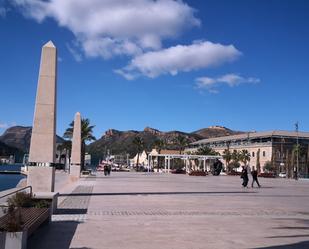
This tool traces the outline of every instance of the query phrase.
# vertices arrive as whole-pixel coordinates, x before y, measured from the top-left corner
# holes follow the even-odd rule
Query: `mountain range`
[[[32,127],[18,126],[14,126],[9,128],[0,136],[0,156],[4,156],[15,155],[15,158],[16,162],[22,162],[23,156],[25,154],[29,153],[31,136],[32,132]],[[65,140],[59,136],[57,136],[57,143],[61,143]]]
[[[138,153],[133,143],[134,138],[138,136],[142,138],[144,142],[146,150],[151,150],[154,142],[159,139],[163,140],[167,144],[166,149],[176,149],[176,145],[173,142],[177,136],[184,136],[191,142],[206,138],[225,136],[243,133],[239,131],[234,131],[225,127],[219,126],[212,126],[207,128],[201,129],[190,133],[179,131],[170,131],[164,132],[153,128],[147,127],[142,131],[131,130],[123,131],[112,129],[107,130],[100,138],[87,146],[87,150],[92,156],[94,162],[97,162],[101,158],[108,153],[113,154],[129,154],[131,157]],[[20,162],[20,154],[29,153],[30,142],[32,130],[33,127],[15,126],[7,129],[0,137],[0,156],[2,155],[7,156],[13,154],[17,154]],[[61,143],[65,140],[57,135],[57,143]]]
[[[219,126],[214,126],[202,129],[189,133],[178,131],[172,131],[164,132],[153,128],[147,127],[142,131],[128,130],[130,131],[121,131],[113,129],[108,129],[105,133],[101,138],[87,146],[88,151],[92,156],[93,160],[98,160],[108,153],[113,154],[129,154],[130,157],[133,157],[137,152],[137,150],[133,143],[134,138],[138,136],[142,138],[144,142],[146,151],[150,151],[151,150],[155,141],[159,139],[163,140],[167,144],[165,149],[177,149],[177,145],[173,143],[177,136],[182,136],[186,138],[189,142],[195,142],[195,141],[207,138],[231,135],[243,133],[239,131],[234,131],[225,127]]]

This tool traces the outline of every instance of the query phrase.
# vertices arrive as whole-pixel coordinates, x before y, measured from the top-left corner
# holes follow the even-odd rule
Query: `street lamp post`
[[[296,153],[296,170],[295,179],[298,180],[299,170],[299,133],[298,135],[299,128],[299,124],[300,123],[296,122],[295,127],[297,138],[297,145],[296,149],[297,147],[296,151],[297,155]]]

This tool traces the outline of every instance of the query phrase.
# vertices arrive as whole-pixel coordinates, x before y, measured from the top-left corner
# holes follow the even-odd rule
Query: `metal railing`
[[[32,186],[27,186],[25,187],[24,187],[9,193],[2,196],[0,196],[0,200],[1,199],[3,198],[11,195],[24,190],[29,188],[30,190],[30,196],[32,196]]]

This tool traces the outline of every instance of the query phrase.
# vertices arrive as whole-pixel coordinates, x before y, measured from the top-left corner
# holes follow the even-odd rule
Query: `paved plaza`
[[[285,179],[260,179],[262,188],[241,189],[241,178],[234,176],[214,176],[200,177],[183,175],[147,173],[112,173],[111,177],[106,177],[102,174],[98,173],[96,177],[83,178],[74,184],[58,184],[58,190],[60,194],[57,214],[53,215],[53,222],[48,226],[43,227],[30,238],[28,245],[30,249],[94,248],[163,249],[238,248],[309,248],[309,181],[303,180],[297,181]]]

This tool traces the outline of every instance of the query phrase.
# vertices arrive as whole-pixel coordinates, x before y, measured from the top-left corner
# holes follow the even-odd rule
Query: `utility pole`
[[[299,125],[298,120],[295,125],[295,129],[297,137],[297,145],[296,149],[297,147],[296,151],[297,155],[296,153],[296,169],[295,180],[298,180],[299,168],[299,135],[298,133],[299,129]]]

